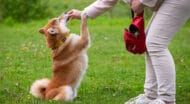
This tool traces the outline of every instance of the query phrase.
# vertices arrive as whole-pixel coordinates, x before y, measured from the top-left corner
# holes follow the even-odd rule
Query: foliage
[[[66,12],[72,9],[77,9],[82,10],[94,1],[95,0],[77,0],[73,1],[69,0],[30,0],[15,0],[14,2],[11,0],[0,0],[0,20],[4,19],[5,24],[12,25],[12,22],[21,21],[27,21],[35,19],[41,19],[43,18],[56,17],[63,13],[61,12]],[[115,17],[130,17],[130,6],[125,3],[121,0],[119,0],[118,4],[110,10],[104,14],[102,15],[104,16],[112,18]],[[145,16],[147,18],[149,18],[151,13],[151,12],[146,9]]]
[[[0,16],[1,18],[6,20],[8,17],[8,20],[13,19],[10,21],[15,21],[24,22],[34,19],[38,19],[46,17],[50,15],[49,13],[50,13],[49,9],[48,8],[48,1],[50,0],[0,0],[0,12],[1,12]]]

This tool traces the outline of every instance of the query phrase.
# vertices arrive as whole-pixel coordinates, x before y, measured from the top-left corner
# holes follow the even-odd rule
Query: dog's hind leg
[[[58,88],[55,88],[51,89],[47,91],[46,90],[45,99],[52,99],[60,93],[60,89]]]
[[[69,86],[63,86],[59,88],[59,93],[52,99],[55,100],[59,100],[68,101],[72,101],[74,98],[74,96],[72,88]]]

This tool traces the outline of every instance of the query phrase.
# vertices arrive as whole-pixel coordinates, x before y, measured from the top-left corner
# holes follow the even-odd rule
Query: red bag
[[[127,29],[124,30],[124,38],[126,49],[130,52],[136,54],[141,54],[145,52],[146,50],[145,39],[144,24],[143,12],[140,14],[134,17],[134,13],[132,10],[132,18],[133,18],[132,22],[129,27],[129,30]]]

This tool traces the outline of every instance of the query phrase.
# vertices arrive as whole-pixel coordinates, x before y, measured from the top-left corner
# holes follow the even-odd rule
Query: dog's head
[[[47,47],[51,48],[55,48],[59,46],[60,44],[60,42],[64,42],[69,35],[69,31],[71,31],[67,28],[66,24],[67,26],[67,20],[68,22],[69,18],[67,15],[63,15],[57,18],[54,18],[47,23],[49,24],[47,24],[42,28],[38,31],[41,33],[45,36],[46,43]]]

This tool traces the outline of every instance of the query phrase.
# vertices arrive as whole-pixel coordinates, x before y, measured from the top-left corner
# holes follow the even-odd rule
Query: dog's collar
[[[63,45],[70,35],[68,32],[66,35],[65,33],[65,36],[62,40],[57,42],[53,48],[52,46],[52,50],[54,50],[58,48],[62,45]]]

